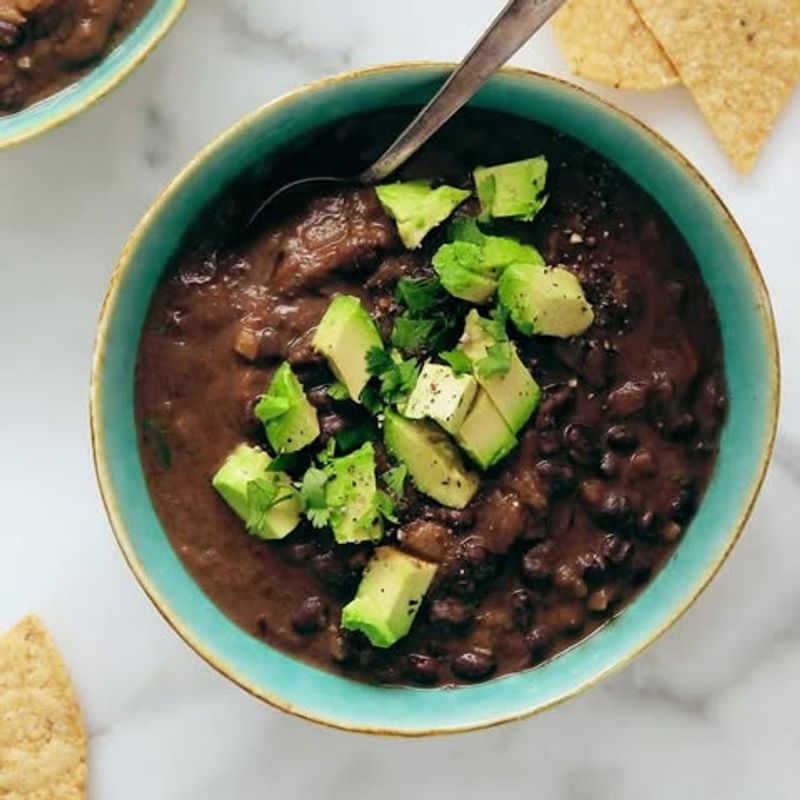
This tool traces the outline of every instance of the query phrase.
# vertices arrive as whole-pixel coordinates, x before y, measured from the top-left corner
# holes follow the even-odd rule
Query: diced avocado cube
[[[456,435],[456,441],[480,468],[487,469],[500,461],[517,445],[517,439],[486,392],[480,388],[472,407]]]
[[[434,228],[448,218],[457,206],[470,196],[471,192],[442,184],[434,189],[429,181],[415,180],[383,185],[375,187],[376,193],[385,211],[395,219],[401,240],[408,249],[417,249],[426,235]]]
[[[499,283],[499,299],[502,306],[506,308],[513,323],[520,332],[526,335],[538,334],[565,338],[582,334],[594,322],[594,313],[584,294],[577,276],[562,267],[545,268],[527,264],[514,264],[505,271]]]
[[[438,276],[443,287],[452,295],[476,304],[486,303],[494,294],[498,285],[494,279],[481,273],[482,267],[482,252],[480,246],[467,242],[454,242],[440,247],[432,258],[432,265]]]
[[[412,419],[432,419],[451,434],[458,429],[471,405],[477,390],[477,381],[470,375],[457,375],[451,367],[428,362],[423,366],[414,388],[408,398],[403,412],[406,417]]]
[[[514,263],[532,263],[544,265],[544,260],[536,248],[531,245],[525,244],[510,237],[485,234],[480,228],[476,219],[472,217],[459,216],[451,223],[448,234],[451,240],[455,242],[464,241],[481,247],[482,257],[481,273],[497,279],[508,266]]]
[[[336,541],[341,544],[368,541],[379,541],[383,534],[382,524],[377,502],[377,486],[375,474],[375,457],[373,445],[369,441],[347,456],[331,459],[325,469],[329,476],[325,489],[325,500],[330,512],[329,521]]]
[[[348,295],[338,295],[332,300],[320,322],[312,341],[312,345],[315,350],[326,357],[330,368],[336,377],[346,388],[350,397],[357,402],[370,377],[367,365],[367,353],[374,348],[383,349],[382,339],[374,322],[357,297]]]
[[[405,553],[394,547],[384,546],[378,548],[366,567],[354,599],[343,608],[341,622],[342,628],[362,632],[374,647],[388,648],[408,634],[425,595],[437,570],[437,566]]]
[[[513,218],[530,222],[545,204],[546,198],[543,194],[547,175],[547,161],[543,156],[489,167],[480,167],[475,169],[473,175],[482,210],[481,218]]]
[[[290,477],[284,472],[267,470],[273,459],[260,448],[241,443],[230,454],[212,479],[212,485],[230,507],[247,525],[250,533],[262,539],[281,539],[288,535],[300,522],[301,507],[297,494],[293,491]]]
[[[255,415],[264,425],[268,441],[275,452],[279,454],[298,451],[312,442],[319,436],[320,430],[316,411],[306,398],[302,385],[294,374],[289,364],[285,361],[275,372],[266,393],[261,397],[254,409]]]
[[[433,423],[408,419],[392,411],[387,411],[384,422],[384,441],[389,452],[405,466],[418,490],[447,507],[460,509],[466,506],[478,490],[479,478],[475,473],[467,469],[456,447],[444,431]]]
[[[513,433],[519,432],[537,408],[541,398],[541,389],[535,380],[519,358],[514,344],[510,342],[511,350],[511,359],[508,373],[483,377],[478,373],[475,378],[488,395]],[[475,364],[485,357],[489,347],[495,344],[495,340],[486,329],[483,321],[476,310],[471,310],[466,317],[464,334],[460,346],[470,359]]]

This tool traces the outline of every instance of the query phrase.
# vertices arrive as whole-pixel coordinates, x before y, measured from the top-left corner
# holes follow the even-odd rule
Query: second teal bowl
[[[297,661],[261,643],[233,624],[201,591],[175,553],[151,504],[139,457],[134,417],[134,372],[138,341],[150,300],[191,222],[232,180],[257,163],[277,157],[283,147],[314,130],[354,114],[398,105],[419,106],[430,98],[448,73],[448,65],[394,65],[345,75],[305,87],[270,104],[242,120],[197,156],[154,204],[131,237],[115,270],[100,321],[92,374],[92,432],[98,478],[114,533],[137,579],[171,625],[206,660],[242,687],[276,706],[309,719],[350,730],[411,735],[458,731],[493,725],[540,711],[585,689],[630,660],[677,620],[713,577],[743,529],[768,464],[777,420],[779,373],[774,325],[764,284],[747,243],[713,190],[675,150],[637,121],[599,99],[560,81],[526,71],[508,70],[491,80],[471,104],[544,123],[581,141],[616,163],[659,202],[694,250],[720,316],[729,387],[730,413],[723,431],[718,466],[700,508],[672,559],[631,606],[595,634],[543,666],[478,685],[453,689],[388,688],[355,683]]]
[[[64,123],[91,106],[111,91],[129,75],[155,48],[178,18],[185,7],[187,0],[155,0],[152,7],[138,25],[100,62],[77,81],[58,92],[12,115],[0,117],[0,150],[34,137]]]

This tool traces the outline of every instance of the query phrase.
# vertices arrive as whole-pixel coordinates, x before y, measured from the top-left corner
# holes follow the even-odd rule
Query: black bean
[[[463,563],[470,576],[480,583],[493,578],[497,571],[497,560],[493,553],[475,537],[471,537],[462,543],[459,549],[459,558]]]
[[[605,439],[608,446],[612,449],[619,452],[628,452],[634,449],[638,443],[638,438],[634,431],[626,425],[619,424],[610,427],[606,433]]]
[[[535,464],[534,468],[538,475],[544,479],[551,494],[562,494],[570,492],[574,488],[575,482],[575,474],[573,469],[567,464],[551,459],[544,459],[539,461]]]
[[[650,387],[648,383],[643,381],[628,381],[608,394],[608,409],[612,416],[619,418],[626,418],[640,411],[645,407]]]
[[[462,630],[472,622],[474,612],[463,602],[457,598],[447,597],[433,600],[429,610],[429,620],[433,623],[446,628],[456,630]]]
[[[285,551],[285,556],[287,560],[293,563],[300,564],[308,562],[316,553],[316,545],[311,542],[294,543],[288,546]]]
[[[585,580],[592,582],[598,581],[603,578],[607,570],[607,565],[603,556],[598,552],[591,550],[578,555],[575,560],[575,566]]]
[[[627,558],[630,553],[632,548],[632,544],[617,534],[611,533],[605,535],[601,543],[601,554],[613,564],[620,564]]]
[[[8,21],[0,20],[0,48],[5,49],[10,49],[16,46],[22,38],[23,32],[21,27]]]
[[[408,655],[405,661],[405,667],[404,672],[410,679],[418,683],[426,685],[430,685],[436,682],[438,678],[438,662],[435,658],[422,654],[413,653]]]
[[[567,603],[557,607],[554,614],[555,622],[560,631],[566,634],[572,634],[576,633],[582,629],[585,623],[586,616],[585,609],[582,603],[578,602]]]
[[[533,657],[537,660],[541,659],[551,647],[553,638],[551,630],[546,625],[534,625],[528,632],[525,638],[526,644]]]
[[[479,680],[485,678],[495,670],[495,661],[492,651],[482,648],[476,649],[462,653],[454,658],[451,665],[454,672],[461,677],[470,680]]]
[[[629,497],[620,491],[610,490],[607,494],[595,515],[596,520],[600,526],[608,530],[619,529],[624,530],[630,528],[634,517],[634,511]]]
[[[339,414],[333,413],[328,413],[320,417],[319,423],[322,435],[329,438],[344,430],[347,426],[347,420]]]
[[[629,565],[631,580],[634,584],[639,585],[644,584],[649,578],[652,572],[653,566],[653,556],[640,549],[637,549],[630,560]]]
[[[336,631],[331,637],[328,643],[328,651],[331,658],[335,663],[342,665],[350,663],[355,660],[356,652],[354,641],[354,637],[347,631]]]
[[[673,499],[668,503],[667,510],[667,515],[671,520],[684,523],[688,521],[694,511],[695,503],[695,493],[693,487],[687,486],[680,489]]]
[[[652,509],[647,509],[638,515],[636,523],[638,531],[643,533],[651,530],[655,519],[655,515]]]
[[[571,423],[563,431],[569,457],[577,464],[589,467],[594,466],[598,460],[598,456],[594,433],[590,428],[579,423]]]
[[[529,591],[525,589],[515,589],[511,595],[511,612],[515,627],[521,630],[525,630],[529,628],[533,620],[535,600],[534,595]]]
[[[340,594],[345,595],[355,590],[358,577],[348,565],[332,552],[328,552],[314,556],[311,560],[311,568],[320,582],[330,590]]]
[[[565,410],[574,403],[575,393],[575,389],[568,384],[564,384],[553,388],[548,388],[543,399],[540,404],[537,417],[545,419],[552,420],[561,412]],[[549,423],[543,427],[550,427]]]
[[[555,568],[553,575],[553,585],[559,589],[567,596],[577,598],[584,598],[588,592],[587,585],[578,573],[574,565],[568,562],[563,562]]]
[[[611,478],[617,477],[620,472],[620,465],[618,457],[613,452],[607,452],[602,455],[599,467],[599,471],[604,477]]]
[[[697,423],[695,418],[691,413],[685,412],[672,419],[666,424],[665,431],[668,437],[675,441],[684,441],[692,437],[697,429]]]
[[[561,433],[557,430],[552,428],[538,431],[538,442],[539,452],[544,455],[552,455],[561,451],[563,446],[563,441]]]
[[[332,403],[332,399],[328,393],[328,387],[324,386],[311,388],[307,394],[308,400],[315,408],[325,410],[331,407]]]
[[[550,578],[552,574],[552,567],[546,557],[537,552],[538,546],[527,551],[522,557],[520,570],[523,580],[530,585],[535,586],[539,586],[547,582]]]
[[[655,460],[651,451],[646,448],[638,448],[630,457],[630,475],[633,480],[653,475],[657,470]]]
[[[292,625],[297,632],[306,634],[316,632],[326,627],[327,621],[328,609],[326,603],[318,596],[313,595],[306,598],[294,612],[291,619]]]
[[[605,586],[595,590],[587,597],[586,604],[587,609],[596,613],[604,613],[612,602],[615,595],[615,590],[611,587]]]

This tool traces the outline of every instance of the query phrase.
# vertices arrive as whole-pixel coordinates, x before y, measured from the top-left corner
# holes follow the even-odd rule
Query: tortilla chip
[[[800,0],[633,0],[634,5],[669,57],[734,164],[742,173],[751,169],[763,144],[800,77]]]
[[[554,28],[557,40],[573,71],[582,77],[618,88],[642,90],[660,89],[677,83],[678,76],[657,42],[644,25],[629,0],[570,0],[554,18]]]
[[[0,639],[0,799],[5,800],[83,800],[86,788],[86,737],[79,708],[67,673],[54,644],[40,620],[29,615]]]

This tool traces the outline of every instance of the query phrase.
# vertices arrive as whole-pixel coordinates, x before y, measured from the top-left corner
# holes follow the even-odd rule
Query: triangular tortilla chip
[[[79,708],[65,667],[48,633],[37,617],[28,616],[0,639],[0,799],[5,800],[84,800],[86,788],[86,737]]]
[[[670,59],[736,167],[743,173],[751,169],[763,144],[800,77],[800,0],[633,0],[633,4]]]
[[[630,0],[571,0],[555,15],[553,23],[557,40],[573,71],[582,77],[617,88],[643,90],[659,89],[678,83],[678,76],[671,64],[632,6]]]

